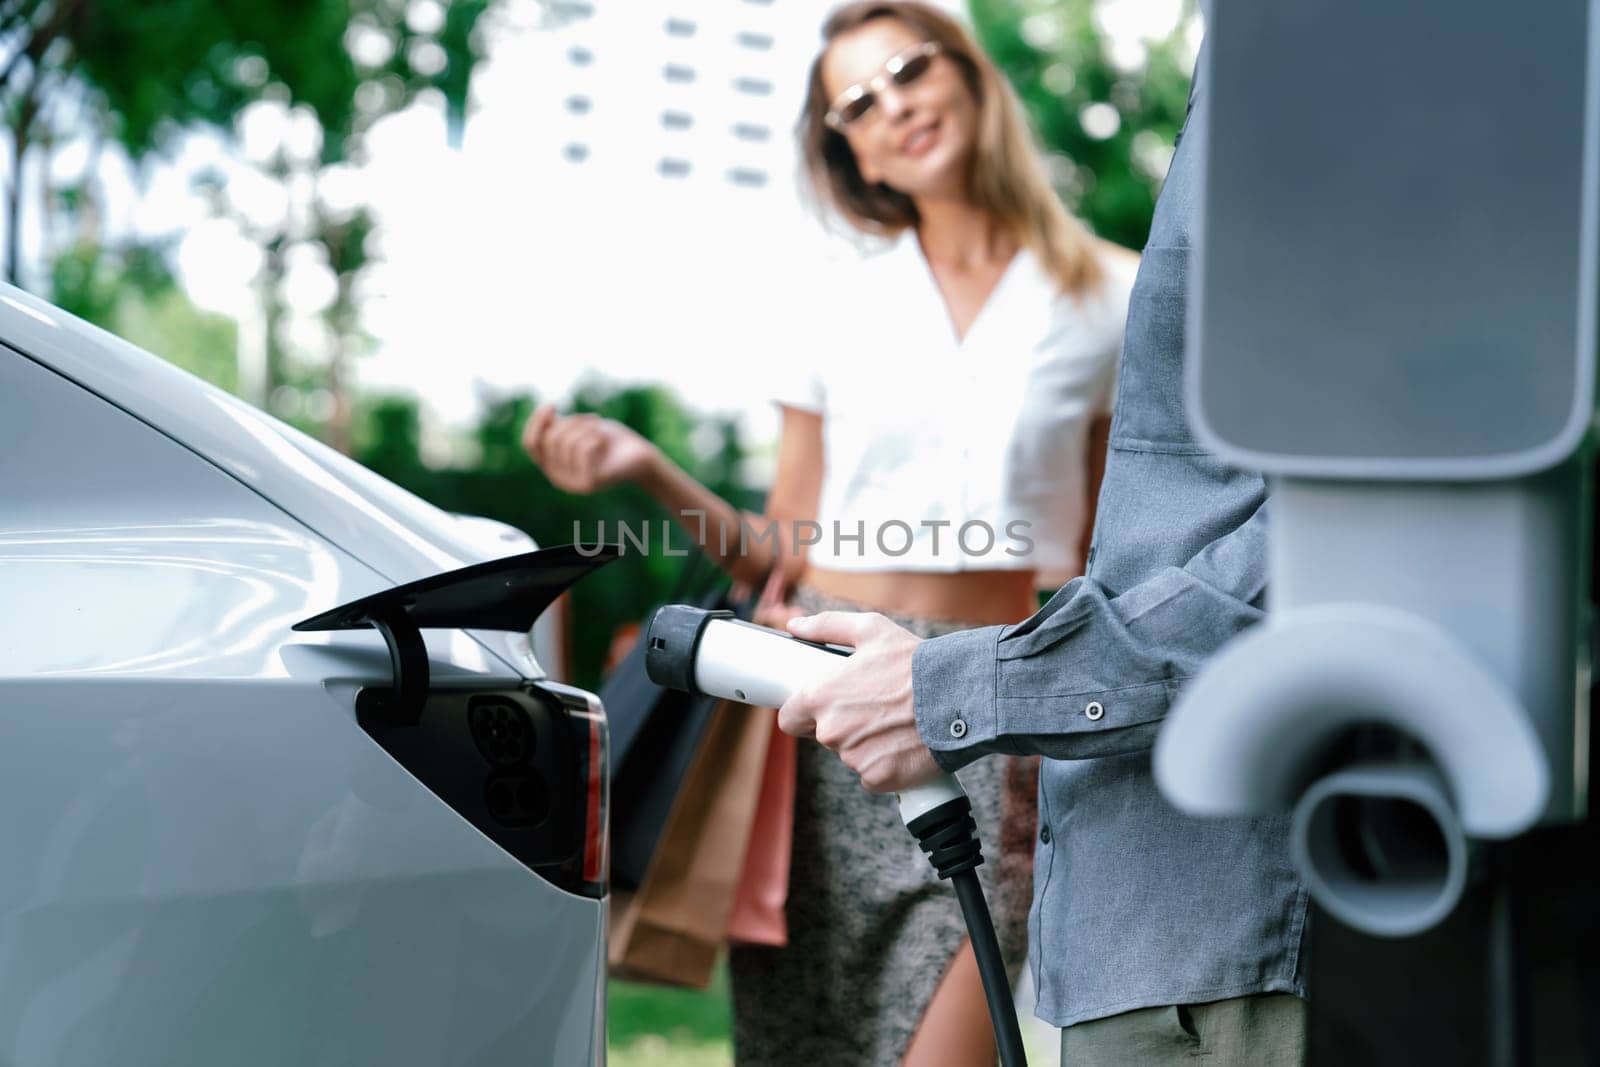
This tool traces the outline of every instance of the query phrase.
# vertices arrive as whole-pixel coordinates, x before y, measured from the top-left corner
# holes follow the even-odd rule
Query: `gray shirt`
[[[1182,379],[1189,236],[1206,99],[1197,90],[1161,196],[1130,302],[1107,464],[1087,571],[1021,624],[972,630],[924,641],[913,657],[913,687],[918,730],[942,766],[953,771],[987,753],[1041,754],[1040,813],[1029,943],[1041,1016],[1058,1027],[1148,1006],[1204,1002],[1272,990],[1304,994],[1301,952],[1307,897],[1287,858],[1287,816],[1248,820],[1198,820],[1179,813],[1160,796],[1151,776],[1150,745],[1182,683],[1222,644],[1262,617],[1266,569],[1266,489],[1260,476],[1227,467],[1197,445],[1184,415]]]

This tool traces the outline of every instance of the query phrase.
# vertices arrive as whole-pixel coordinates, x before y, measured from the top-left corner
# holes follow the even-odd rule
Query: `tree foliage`
[[[1099,235],[1134,249],[1143,248],[1172,143],[1185,117],[1191,60],[1180,33],[1146,44],[1142,64],[1122,68],[1112,61],[1109,38],[1096,16],[1096,0],[968,0],[973,23],[981,44],[1014,84],[1046,150],[1054,155],[1053,178],[1069,203]]]
[[[58,306],[172,362],[219,387],[234,392],[238,390],[237,325],[232,319],[194,307],[167,267],[165,249],[159,244],[131,243],[113,250],[82,242],[56,258],[52,265],[49,299]]]
[[[228,132],[236,115],[251,102],[275,94],[289,104],[309,107],[323,130],[321,154],[325,164],[349,158],[350,140],[364,119],[399,108],[425,89],[440,91],[458,127],[466,112],[471,73],[482,52],[476,28],[491,0],[132,0],[0,0],[0,99],[11,140],[12,160],[7,213],[7,274],[16,281],[22,165],[30,150],[85,130],[119,143],[136,159],[168,143],[178,130],[201,123]]]

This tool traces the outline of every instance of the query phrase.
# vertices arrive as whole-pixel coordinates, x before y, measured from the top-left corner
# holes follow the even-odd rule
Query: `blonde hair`
[[[824,45],[811,64],[805,104],[796,128],[808,181],[817,199],[859,230],[891,237],[920,223],[914,199],[882,183],[864,179],[847,139],[825,121],[831,105],[820,72],[828,46],[839,36],[876,18],[896,18],[940,47],[944,56],[956,64],[979,107],[978,139],[970,159],[967,186],[972,200],[1021,246],[1028,247],[1065,293],[1080,294],[1098,282],[1102,274],[1091,235],[1061,204],[1046,176],[1014,91],[965,29],[949,15],[916,0],[859,0],[833,11],[822,28]]]

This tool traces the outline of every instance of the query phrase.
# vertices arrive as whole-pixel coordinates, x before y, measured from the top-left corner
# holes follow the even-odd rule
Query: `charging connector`
[[[849,649],[803,641],[784,633],[686,605],[666,605],[657,611],[645,635],[647,674],[658,685],[766,706],[782,706],[793,692],[840,669],[850,653]],[[946,775],[898,794],[901,816],[941,879],[953,882],[981,976],[1002,1067],[1025,1067],[1026,1062],[1008,976],[976,870],[983,860],[969,799],[954,776]]]

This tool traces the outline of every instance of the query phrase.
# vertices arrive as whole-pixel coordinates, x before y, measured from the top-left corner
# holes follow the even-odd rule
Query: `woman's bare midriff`
[[[907,614],[930,619],[961,621],[987,625],[1016,623],[1030,616],[1037,606],[1033,570],[988,570],[949,572],[880,571],[840,571],[808,566],[801,580],[822,592],[883,612]]]

